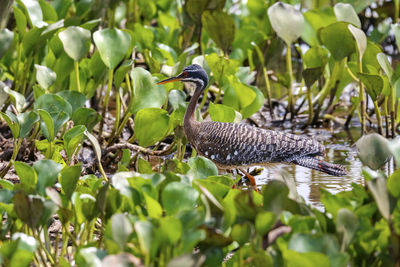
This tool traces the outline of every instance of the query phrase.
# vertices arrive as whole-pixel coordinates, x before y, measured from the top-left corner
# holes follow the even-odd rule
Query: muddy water
[[[321,210],[323,209],[320,199],[320,188],[325,189],[332,193],[337,193],[346,190],[351,190],[351,183],[364,184],[364,180],[361,173],[362,164],[357,156],[356,150],[353,143],[360,137],[360,132],[359,128],[354,128],[347,131],[341,131],[318,129],[310,129],[304,132],[299,132],[296,134],[303,134],[315,138],[325,145],[326,151],[325,160],[331,162],[345,165],[348,171],[348,175],[343,177],[337,177],[328,175],[324,173],[299,166],[283,164],[275,164],[272,168],[264,169],[262,173],[256,177],[258,186],[267,183],[272,177],[278,173],[285,172],[288,178],[294,178],[296,185],[298,194],[304,198],[305,202]]]

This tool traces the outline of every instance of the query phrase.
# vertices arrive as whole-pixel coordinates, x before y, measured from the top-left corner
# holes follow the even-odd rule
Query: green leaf
[[[61,113],[59,112],[64,112],[70,116],[72,115],[72,107],[70,103],[62,98],[61,96],[53,94],[46,94],[42,95],[35,101],[34,106],[35,109],[42,109],[47,111],[53,118],[54,120],[55,115]]]
[[[104,29],[96,31],[93,35],[93,39],[95,44],[99,51],[102,60],[106,66],[110,69],[114,69],[123,59],[128,51],[130,46],[131,38],[129,34],[118,29]]]
[[[87,131],[87,130],[83,132],[88,138],[92,145],[94,149],[98,162],[101,163],[102,152],[101,151],[101,147],[96,137]]]
[[[148,214],[150,217],[154,218],[158,218],[162,217],[162,213],[163,211],[161,206],[156,199],[152,198],[149,194],[145,193],[144,192],[144,197]]]
[[[358,28],[354,27],[353,25],[349,24],[348,27],[349,30],[352,34],[355,39],[357,46],[359,54],[359,62],[362,62],[362,58],[364,54],[367,47],[367,38],[364,32]]]
[[[63,45],[65,51],[68,55],[70,57],[75,61],[79,61],[84,58],[89,51],[91,34],[90,31],[85,29],[78,26],[69,26],[66,30],[62,31],[58,35]]]
[[[131,223],[126,216],[126,215],[119,213],[112,215],[111,220],[112,238],[118,245],[120,249],[120,250],[124,250],[125,245],[133,231],[133,228]]]
[[[390,151],[388,147],[388,140],[380,135],[373,133],[375,134],[370,134],[362,136],[356,143],[356,147],[357,147],[360,160],[366,165],[372,169],[376,170],[382,167],[392,156]]]
[[[209,34],[211,38],[217,45],[220,48],[227,54],[229,50],[232,45],[235,35],[235,24],[234,20],[231,16],[224,12],[220,10],[208,11],[207,9],[202,15],[202,22],[204,27]]]
[[[153,78],[150,73],[146,70],[138,67],[133,69],[130,74],[132,82],[133,96],[133,102],[131,112],[133,114],[144,108],[151,108],[160,107],[164,104],[166,97],[166,93],[163,86],[156,85]]]
[[[302,73],[305,83],[308,88],[311,88],[314,83],[320,78],[323,73],[323,68],[321,67],[317,67],[313,68],[310,68],[304,69]]]
[[[157,247],[156,236],[155,230],[153,225],[148,221],[138,221],[134,223],[134,228],[137,235],[141,251],[146,255],[151,255],[153,250],[154,251],[155,251]]]
[[[44,21],[53,21],[53,22],[58,20],[58,17],[56,12],[50,3],[44,0],[39,0],[39,3],[43,13],[43,17]]]
[[[101,115],[91,108],[82,107],[80,108],[79,108],[74,112],[72,116],[72,120],[74,123],[74,125],[82,125],[86,126],[87,130],[91,132],[96,124],[101,121]]]
[[[38,196],[31,195],[27,195],[24,191],[19,191],[14,194],[13,200],[14,208],[15,212],[20,219],[31,228],[35,228],[38,224],[44,211],[44,201],[42,197]]]
[[[139,110],[135,118],[134,130],[136,138],[138,139],[139,145],[145,147],[153,145],[157,142],[164,138],[168,131],[170,127],[170,118],[167,111],[157,108],[147,108]]]
[[[65,150],[69,160],[71,159],[71,157],[79,145],[82,144],[84,135],[84,131],[86,130],[86,127],[82,125],[77,125],[72,128],[65,133],[64,138],[64,144]]]
[[[206,63],[207,64],[201,64],[206,71],[208,70],[208,67],[212,73],[212,74],[216,81],[220,84],[224,84],[226,77],[232,76],[236,74],[238,72],[239,68],[239,62],[236,60],[226,58],[222,56],[218,56],[216,53],[212,53],[212,54],[204,56]],[[195,63],[199,63],[201,62],[197,62]]]
[[[38,176],[37,177],[37,183],[36,187],[39,194],[44,195],[45,193],[45,188],[50,186],[54,186],[54,185],[57,181],[58,174],[59,174],[62,168],[62,165],[57,163],[52,160],[41,160],[34,163],[33,166]]]
[[[72,113],[73,113],[79,108],[83,107],[86,101],[86,99],[85,95],[79,92],[75,91],[64,90],[57,93],[56,95],[60,96],[70,104],[72,109]]]
[[[246,243],[249,242],[251,233],[251,224],[248,222],[244,222],[240,224],[235,224],[232,228],[231,234],[230,235],[233,239],[234,240],[239,243],[240,246],[242,246]]]
[[[133,60],[129,59],[130,60],[125,60],[121,65],[116,71],[114,75],[114,85],[117,89],[118,88],[121,86],[122,82],[125,78],[126,74],[131,70],[132,70],[133,64]]]
[[[327,26],[337,21],[332,8],[326,8],[324,9],[310,9],[304,13],[305,23],[304,29],[301,37],[308,44],[313,47],[320,45],[317,35],[318,31],[322,28]],[[312,66],[307,66],[310,67]]]
[[[194,189],[190,186],[186,184],[179,182],[172,182],[167,185],[164,189],[161,196],[163,206],[165,210],[168,215],[172,215],[187,210],[192,210],[196,205],[199,195],[198,191]]]
[[[256,232],[260,235],[264,235],[270,231],[274,225],[277,217],[276,216],[274,213],[267,211],[263,211],[258,213],[257,214],[255,220],[255,226]]]
[[[232,122],[235,120],[236,114],[234,109],[230,107],[220,104],[214,104],[211,102],[209,106],[209,110],[210,116],[213,121],[228,122]]]
[[[46,89],[46,90],[52,85],[53,85],[56,80],[56,73],[54,72],[50,69],[45,66],[40,66],[42,65],[35,64],[36,72],[36,79],[42,88]]]
[[[167,216],[160,219],[160,233],[167,244],[171,245],[175,245],[178,242],[182,235],[182,224],[180,220],[174,217],[170,216]]]
[[[39,121],[40,117],[36,112],[32,111],[28,112],[22,113],[17,116],[20,127],[19,136],[20,138],[24,138],[29,134],[32,129],[33,125],[38,121]]]
[[[358,229],[360,225],[358,217],[351,210],[344,208],[343,208],[338,211],[336,222],[336,231],[342,235],[342,243],[343,249],[346,249],[350,244],[352,240],[356,234]]]
[[[15,5],[13,7],[14,15],[16,23],[16,27],[19,35],[22,37],[23,37],[27,29],[27,19],[23,11]]]
[[[391,24],[391,28],[394,34],[396,42],[397,48],[400,49],[400,23],[398,22],[394,24]],[[1,51],[0,53],[0,59],[1,57]]]
[[[361,22],[354,9],[352,5],[345,3],[337,3],[334,7],[334,11],[338,21],[341,21],[350,23],[354,25],[359,28],[361,28]]]
[[[264,210],[272,212],[277,216],[279,216],[282,211],[284,207],[285,201],[287,200],[289,191],[288,187],[282,182],[277,180],[273,180],[268,183],[268,184],[263,186],[262,191],[263,196],[264,198],[263,202],[264,204],[263,206]]]
[[[71,197],[76,188],[78,180],[81,175],[82,165],[81,163],[78,164],[64,167],[61,171],[60,173],[59,180],[62,189],[68,201]]]
[[[355,52],[355,43],[354,38],[352,34],[348,28],[348,23],[344,22],[338,22],[328,26],[324,28],[319,31],[319,36],[321,41],[330,52],[336,61],[340,61],[344,58],[349,56]]]
[[[55,137],[55,129],[52,117],[50,115],[46,110],[38,109],[37,111],[39,114],[41,118],[41,127],[42,133],[49,142],[53,141]]]
[[[14,36],[14,32],[11,31],[6,28],[1,30],[0,31],[0,60],[2,57],[9,48],[11,46]]]
[[[214,163],[210,160],[204,157],[199,156],[197,157],[189,158],[188,163],[191,169],[190,168],[189,174],[194,178],[198,178],[202,179],[206,178],[210,176],[214,176],[218,175],[218,170]]]
[[[389,61],[387,57],[384,53],[380,53],[378,54],[377,55],[377,59],[381,67],[387,76],[388,76],[389,80],[391,80],[393,74],[393,70]]]
[[[7,93],[11,98],[18,112],[22,112],[26,105],[26,101],[24,96],[21,94],[13,90],[11,90],[8,86],[4,86],[6,87],[3,87],[3,91]]]
[[[18,138],[20,133],[20,125],[16,116],[10,112],[8,110],[6,113],[0,112],[1,115],[6,122],[12,133],[14,139]]]
[[[382,217],[386,219],[387,220],[389,220],[390,216],[390,208],[389,197],[387,188],[386,183],[386,179],[382,177],[378,177],[367,182],[368,187],[372,193]]]
[[[2,106],[8,99],[8,95],[4,90],[5,87],[7,87],[1,80],[0,82],[0,107],[2,107]]]
[[[357,73],[357,76],[366,87],[368,93],[374,102],[375,102],[381,93],[384,85],[383,79],[378,75],[363,73]]]
[[[304,27],[304,18],[301,12],[296,9],[291,5],[284,3],[278,2],[268,8],[268,16],[272,27],[279,37],[284,40],[287,44],[291,44],[299,38],[303,31]]]
[[[24,190],[28,193],[34,193],[36,188],[37,178],[37,174],[33,167],[23,162],[19,162],[17,161],[13,163],[14,168],[18,176],[20,183],[20,184]]]
[[[21,0],[21,1],[24,5],[28,13],[31,26],[35,26],[39,28],[46,26],[47,25],[49,25],[43,21],[43,14],[40,6],[38,1],[28,0]]]
[[[387,188],[391,195],[396,198],[398,199],[400,196],[400,170],[397,170],[391,174],[388,178],[387,183]]]
[[[307,68],[311,68],[324,67],[328,61],[328,58],[329,54],[327,49],[319,46],[314,46],[316,47],[311,47],[303,56],[303,61],[306,67]]]

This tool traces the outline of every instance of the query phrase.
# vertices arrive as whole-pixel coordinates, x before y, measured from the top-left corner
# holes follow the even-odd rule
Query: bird
[[[256,187],[255,178],[242,169],[246,167],[257,166],[267,166],[273,163],[283,163],[294,164],[326,173],[335,176],[343,176],[347,174],[347,170],[344,166],[327,162],[319,158],[324,156],[325,147],[315,139],[302,135],[297,135],[274,130],[261,128],[242,123],[229,123],[213,121],[197,121],[195,117],[195,111],[198,100],[204,91],[208,84],[209,80],[208,76],[204,69],[198,64],[193,64],[184,68],[180,74],[174,77],[160,81],[156,84],[162,84],[179,81],[185,83],[190,83],[194,85],[195,90],[190,100],[183,119],[183,126],[184,132],[189,142],[196,150],[198,154],[209,159],[215,163],[218,168],[228,170],[238,169],[242,171],[249,179],[252,185]]]

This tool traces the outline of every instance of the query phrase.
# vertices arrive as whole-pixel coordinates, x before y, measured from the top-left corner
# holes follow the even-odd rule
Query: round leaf
[[[355,52],[355,47],[354,38],[352,34],[347,27],[349,23],[343,22],[338,22],[328,26],[324,28],[319,31],[319,36],[322,42],[330,52],[336,61],[341,61],[343,58],[348,56]]]
[[[280,38],[284,40],[288,44],[293,43],[302,34],[304,26],[304,18],[301,12],[297,10],[291,5],[281,2],[277,2],[268,9],[268,16],[272,27]]]
[[[101,58],[106,66],[110,69],[114,69],[123,59],[129,48],[131,40],[131,38],[129,34],[118,29],[102,29],[104,30],[99,30],[94,33],[93,36],[94,41],[99,51]]]
[[[199,157],[190,158],[188,162],[189,166],[191,167],[190,174],[195,178],[199,178],[203,179],[208,177],[210,176],[214,176],[218,175],[218,170],[214,163],[210,160],[204,157],[199,156]]]
[[[62,111],[66,113],[70,116],[72,115],[72,108],[71,104],[58,95],[52,94],[46,94],[42,95],[35,101],[34,106],[35,109],[41,109],[45,110],[51,115],[57,114],[61,112]]]
[[[357,28],[350,24],[349,26],[348,24],[348,28],[354,37],[355,38],[359,53],[359,61],[361,62],[364,54],[367,47],[367,40],[366,36],[364,32],[358,28]]]
[[[90,41],[91,35],[90,31],[85,29],[78,26],[70,26],[65,30],[59,33],[59,37],[63,45],[65,52],[75,61],[79,61],[86,56],[89,50],[90,46]]]
[[[128,241],[130,235],[133,231],[133,229],[132,225],[128,219],[124,214],[119,213],[112,215],[111,220],[112,238],[119,246],[121,250],[123,250],[127,241]]]
[[[362,136],[356,143],[356,146],[359,152],[358,153],[360,160],[366,165],[372,169],[376,170],[380,168],[390,159],[392,155],[388,147],[388,140],[380,135],[378,134],[370,134]]]
[[[220,104],[213,104],[211,101],[209,108],[209,110],[210,116],[213,121],[228,122],[233,122],[235,119],[235,115],[236,117],[235,111],[233,108]]]
[[[3,29],[1,30],[0,31],[0,60],[3,55],[8,49],[11,46],[13,38],[14,38],[14,33],[11,31],[7,29]]]
[[[38,176],[37,179],[37,186],[36,186],[39,193],[43,195],[45,194],[45,188],[51,186],[52,186],[56,183],[58,175],[62,168],[62,165],[57,163],[52,160],[41,160],[34,163],[33,166]]]
[[[334,7],[334,11],[338,21],[342,21],[350,23],[355,25],[356,27],[361,28],[361,22],[354,9],[352,5],[351,4],[343,3],[337,3]]]
[[[167,214],[172,215],[182,211],[188,210],[192,210],[196,205],[199,195],[198,191],[194,189],[190,186],[186,184],[179,182],[172,182],[167,185],[164,189],[162,193],[162,203],[165,210]]]
[[[54,72],[50,69],[45,66],[40,66],[42,65],[35,64],[36,72],[36,79],[40,85],[42,87],[47,90],[51,85],[53,85],[56,80],[56,73]]]
[[[169,127],[170,118],[167,111],[157,108],[145,108],[147,109],[142,109],[136,114],[134,128],[135,135],[139,142],[139,145],[146,147],[154,144],[159,141],[168,133]]]
[[[210,35],[211,39],[213,39],[220,48],[226,53],[228,52],[233,42],[235,35],[235,25],[234,20],[231,16],[224,12],[220,10],[216,10],[212,11],[205,11],[202,16],[202,22],[206,30]]]

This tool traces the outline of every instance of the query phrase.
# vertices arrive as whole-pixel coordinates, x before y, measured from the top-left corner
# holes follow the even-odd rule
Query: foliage
[[[395,15],[392,21],[398,21],[398,1],[370,5],[371,1],[340,1],[332,7],[329,1],[303,1],[299,10],[299,1],[196,1],[146,1],[142,0],[112,1],[105,6],[98,1],[46,1],[18,0],[10,5],[10,16],[0,11],[0,73],[0,109],[1,125],[7,125],[6,141],[13,142],[13,151],[0,173],[0,210],[3,222],[0,233],[0,266],[52,265],[67,266],[71,264],[92,266],[118,264],[162,266],[245,266],[315,266],[316,261],[322,266],[363,266],[371,263],[375,266],[400,265],[400,257],[396,248],[400,247],[400,171],[396,170],[387,177],[379,170],[392,156],[400,165],[400,146],[397,138],[391,141],[379,135],[366,135],[356,143],[364,168],[365,186],[354,184],[352,190],[334,195],[322,189],[321,196],[324,212],[308,206],[297,197],[288,181],[271,180],[258,192],[236,187],[235,178],[218,174],[218,168],[207,158],[193,156],[185,159],[186,141],[182,127],[188,93],[178,84],[156,85],[156,81],[174,75],[191,63],[201,64],[211,78],[200,105],[203,112],[206,101],[208,109],[204,114],[217,121],[236,122],[250,117],[263,106],[266,98],[272,117],[285,120],[288,112],[293,120],[300,113],[306,114],[309,124],[317,125],[328,119],[343,117],[348,127],[356,111],[364,133],[368,117],[381,134],[394,137],[400,117],[396,107],[400,93],[400,69],[392,67],[384,46],[398,53],[399,23],[391,23],[382,10],[394,4]],[[357,93],[339,111],[342,95],[351,85]],[[272,106],[272,100],[287,97],[284,114]],[[11,174],[19,179],[15,184],[4,178]],[[368,16],[366,10],[381,17]],[[91,153],[89,163],[83,157]],[[27,151],[32,151],[28,157],[21,156]],[[373,109],[366,104],[373,101]]]

